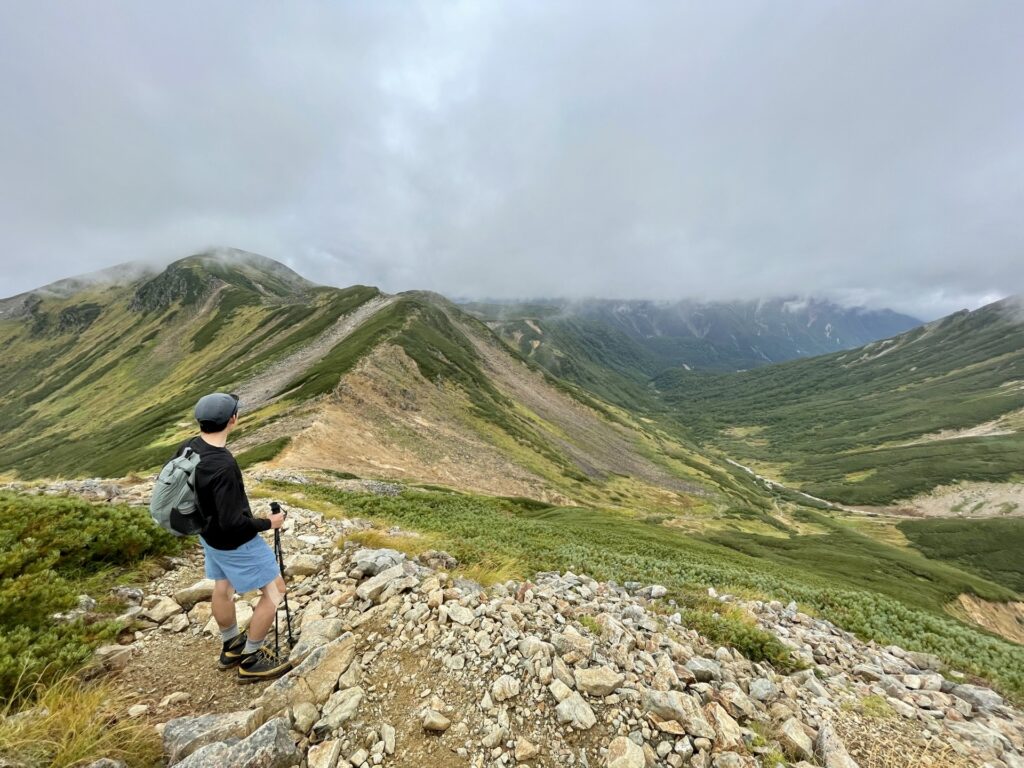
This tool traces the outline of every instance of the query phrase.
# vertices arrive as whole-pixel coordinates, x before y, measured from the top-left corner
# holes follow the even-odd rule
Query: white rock
[[[627,737],[621,736],[614,739],[609,746],[607,757],[607,768],[644,768],[646,763],[643,749]]]
[[[455,604],[445,606],[449,618],[456,623],[467,626],[471,624],[474,618],[473,612],[469,609],[463,606]]]
[[[491,688],[491,695],[493,700],[497,702],[502,702],[519,695],[520,691],[520,684],[519,680],[508,675],[502,675],[493,684]]]
[[[591,708],[578,692],[573,692],[556,706],[556,717],[560,723],[567,724],[579,730],[588,730],[596,724],[596,718]]]

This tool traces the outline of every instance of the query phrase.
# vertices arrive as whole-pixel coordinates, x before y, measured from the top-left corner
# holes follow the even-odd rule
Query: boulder
[[[170,632],[181,632],[189,627],[189,621],[187,616],[183,613],[179,613],[166,620],[161,626],[162,630]]]
[[[975,708],[979,710],[985,710],[994,708],[1003,705],[1003,698],[998,694],[990,689],[979,686],[963,684],[954,686],[951,691],[953,695],[969,703]]]
[[[210,602],[199,602],[190,609],[187,614],[189,621],[192,625],[204,627],[208,623],[212,616],[212,606]]]
[[[451,620],[456,623],[467,626],[471,624],[474,618],[474,613],[469,608],[456,604],[445,605],[444,609]]]
[[[378,599],[391,583],[403,578],[405,574],[404,564],[398,564],[381,572],[359,585],[356,591],[356,595],[359,599],[377,602]]]
[[[942,663],[941,659],[933,654],[918,652],[907,652],[906,659],[919,670],[938,671],[942,668]]]
[[[247,737],[235,743],[219,742],[203,747],[178,764],[178,768],[225,768],[229,766],[245,766],[245,768],[290,768],[302,761],[302,753],[292,739],[287,722],[283,717],[268,722]]]
[[[705,708],[705,712],[708,722],[714,727],[716,748],[731,750],[742,749],[744,745],[742,732],[738,724],[718,702],[711,702]]]
[[[307,762],[308,768],[335,768],[341,759],[343,743],[340,739],[332,739],[310,747],[307,756]]]
[[[263,722],[263,709],[257,708],[248,710],[219,714],[209,714],[196,717],[184,717],[172,719],[166,723],[163,732],[163,743],[168,765],[174,765],[202,747],[230,739],[244,739],[255,731]]]
[[[451,725],[451,721],[441,713],[433,709],[429,709],[424,713],[423,720],[423,728],[425,730],[437,733],[442,733],[448,730]]]
[[[94,656],[95,660],[100,667],[107,671],[113,671],[122,669],[127,665],[131,658],[133,651],[132,646],[123,646],[115,644],[102,645],[95,651]]]
[[[148,619],[159,624],[172,616],[182,612],[182,607],[170,597],[162,596],[155,600],[141,613],[141,617]]]
[[[320,713],[316,705],[310,702],[301,702],[290,709],[290,718],[293,725],[293,730],[303,734],[308,734],[314,723],[318,720]]]
[[[539,747],[525,738],[520,737],[516,740],[514,756],[517,762],[526,762],[531,760],[538,756],[540,752]]]
[[[405,555],[393,549],[360,549],[353,553],[352,558],[355,567],[365,576],[373,576],[404,561]]]
[[[323,556],[306,553],[298,553],[291,556],[285,560],[285,574],[293,576],[304,575],[312,575],[321,572],[324,568],[324,560]]]
[[[694,737],[712,739],[716,738],[716,732],[705,716],[696,700],[687,694],[676,691],[670,691],[664,692],[647,689],[644,694],[643,707],[646,712],[650,712],[665,720],[674,720],[681,725],[687,734]]]
[[[195,604],[198,603],[211,600],[213,594],[215,583],[213,579],[204,579],[191,586],[175,592],[174,599],[182,608],[186,612],[192,609]]]
[[[588,730],[596,724],[596,718],[592,710],[579,693],[574,691],[556,706],[556,717],[560,723],[567,724],[579,730]]]
[[[325,619],[321,618],[305,623],[302,629],[300,638],[290,653],[289,658],[292,664],[296,666],[302,663],[315,649],[328,643],[339,637],[342,633],[344,625],[340,619]]]
[[[589,659],[593,651],[594,642],[583,636],[574,628],[570,626],[564,632],[551,634],[551,643],[559,655],[569,664],[574,664]]]
[[[502,702],[520,695],[520,684],[519,680],[509,675],[501,675],[493,684],[491,690],[492,699],[497,702]]]
[[[508,735],[507,729],[498,723],[494,723],[489,729],[481,741],[481,744],[488,749],[493,749],[503,743],[506,739]]]
[[[313,727],[314,733],[321,738],[337,731],[340,726],[354,718],[363,699],[365,693],[361,687],[357,687],[341,690],[332,694],[323,708],[322,717]]]
[[[711,659],[697,656],[690,659],[686,662],[685,667],[691,671],[698,682],[710,682],[721,679],[722,675],[720,663]]]
[[[394,754],[396,746],[396,731],[394,727],[387,723],[382,723],[380,727],[380,733],[384,746],[384,753],[390,755]]]
[[[771,681],[766,678],[756,678],[749,683],[748,690],[748,694],[750,698],[763,703],[773,700],[778,695],[778,689]]]
[[[252,618],[253,612],[252,606],[246,600],[239,600],[235,602],[236,624],[241,629],[245,629]],[[219,628],[215,618],[211,616],[204,628],[204,633],[216,636],[219,636]]]
[[[586,694],[593,696],[607,696],[621,686],[625,679],[623,674],[607,666],[600,666],[583,669],[575,668],[574,677],[577,689]]]
[[[535,636],[529,636],[522,639],[518,642],[518,652],[525,658],[549,659],[552,651],[552,646]]]
[[[813,744],[797,717],[791,717],[784,722],[779,729],[778,734],[779,743],[786,754],[798,760],[811,760],[813,756]]]
[[[609,746],[606,761],[607,768],[643,768],[646,764],[645,755],[643,749],[627,737],[619,736],[613,740]]]
[[[304,702],[320,705],[326,701],[355,657],[355,636],[349,632],[315,649],[301,664],[267,686],[254,703],[268,713],[272,714]]]
[[[821,764],[826,768],[859,768],[858,764],[851,758],[841,740],[830,723],[826,722],[820,727],[814,746],[815,752]]]

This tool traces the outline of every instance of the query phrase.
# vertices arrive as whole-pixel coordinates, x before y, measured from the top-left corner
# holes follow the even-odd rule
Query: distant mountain
[[[704,303],[690,302],[617,301],[599,299],[578,301],[556,300],[500,303],[469,302],[461,306],[489,324],[507,343],[554,375],[565,378],[623,405],[638,406],[646,400],[647,379],[673,367],[718,371],[742,370],[827,353],[892,336],[921,324],[919,320],[887,310],[848,309],[826,301],[786,299]]]
[[[1024,316],[1020,297],[1001,301],[971,312],[959,312],[898,336],[844,352],[739,373],[713,374],[677,369],[663,373],[653,380],[660,394],[697,438],[716,444],[727,454],[769,469],[774,476],[825,498],[853,503],[890,503],[956,480],[1003,481],[1024,478]]]

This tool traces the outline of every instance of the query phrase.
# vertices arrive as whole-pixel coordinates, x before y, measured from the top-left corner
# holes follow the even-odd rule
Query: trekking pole
[[[277,557],[280,571],[283,579],[285,570],[280,534],[280,529],[274,529],[274,543],[275,553]],[[284,595],[284,601],[289,648],[289,652],[294,645],[291,621],[290,609],[288,601],[287,590]],[[278,650],[278,617],[275,609],[275,654]],[[279,503],[275,501],[270,506],[272,513],[276,514],[282,510]],[[287,510],[283,513],[287,516]]]

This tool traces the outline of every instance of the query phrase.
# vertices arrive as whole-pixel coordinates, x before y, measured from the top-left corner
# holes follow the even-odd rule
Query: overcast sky
[[[264,3],[0,2],[0,296],[17,293],[57,279],[134,259],[170,260],[215,245],[235,246],[279,259],[318,283],[371,283],[390,291],[424,287],[458,297],[566,296],[740,298],[811,295],[905,310],[927,319],[1024,289],[1024,2],[899,2],[744,2]]]

